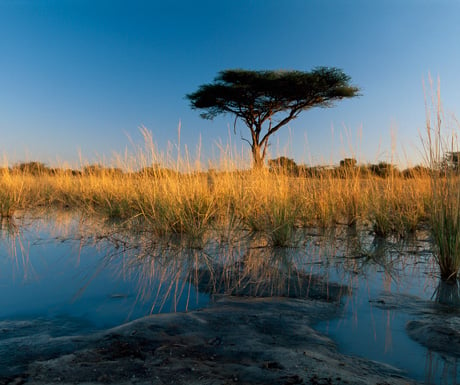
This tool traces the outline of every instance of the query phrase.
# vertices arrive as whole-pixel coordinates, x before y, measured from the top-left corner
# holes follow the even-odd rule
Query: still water
[[[0,236],[0,325],[17,320],[59,320],[46,326],[59,328],[65,320],[73,325],[73,332],[77,334],[110,327],[153,313],[191,310],[207,306],[210,300],[209,290],[200,291],[195,283],[201,268],[209,265],[211,260],[233,266],[244,255],[246,265],[256,265],[263,282],[276,276],[272,269],[294,269],[338,283],[347,288],[341,299],[343,311],[341,317],[318,324],[316,328],[331,337],[336,343],[340,352],[386,363],[401,369],[405,375],[428,384],[460,384],[460,372],[456,357],[431,351],[409,337],[406,328],[407,322],[425,316],[424,308],[429,308],[432,316],[438,282],[430,254],[430,245],[425,234],[410,242],[377,239],[368,233],[360,234],[341,233],[330,235],[305,233],[297,247],[287,250],[274,249],[266,250],[258,245],[252,248],[246,244],[235,247],[212,246],[204,250],[187,250],[159,244],[148,235],[137,234],[133,237],[122,235],[111,226],[84,223],[73,217],[62,219],[24,219],[16,223],[2,223]],[[456,305],[447,305],[449,317],[460,315]],[[276,295],[274,288],[279,282],[267,291]]]
[[[423,318],[442,323],[443,317],[447,314],[449,318],[460,316],[458,297],[458,290],[452,291],[456,294],[450,297],[448,303],[439,304],[440,281],[437,277],[437,268],[432,262],[429,239],[425,233],[419,238],[408,242],[400,240],[392,241],[369,237],[365,255],[358,259],[368,259],[367,263],[356,266],[343,264],[340,269],[328,269],[331,280],[348,281],[353,288],[353,294],[343,300],[343,313],[340,318],[326,321],[316,325],[316,329],[331,337],[337,345],[340,352],[386,363],[402,370],[404,375],[426,384],[460,384],[460,364],[455,356],[460,354],[460,350],[453,356],[427,349],[409,337],[406,328],[407,322]]]
[[[0,302],[0,319],[28,319],[34,317],[70,317],[76,320],[81,320],[88,328],[99,329],[111,327],[152,313],[191,310],[205,306],[209,300],[209,295],[200,293],[191,285],[179,281],[174,273],[165,269],[156,271],[147,260],[137,261],[133,256],[134,250],[121,249],[109,239],[102,238],[96,239],[89,235],[81,234],[78,221],[70,221],[63,227],[51,221],[30,221],[26,224],[22,223],[15,228],[7,227],[2,229],[0,256]]]

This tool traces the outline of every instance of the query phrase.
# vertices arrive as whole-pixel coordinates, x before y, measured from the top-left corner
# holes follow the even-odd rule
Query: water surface
[[[429,350],[410,338],[406,330],[406,323],[424,316],[424,307],[432,317],[437,315],[436,295],[438,284],[437,271],[432,262],[429,239],[422,231],[412,240],[381,239],[366,231],[356,233],[345,228],[329,235],[316,231],[303,231],[295,248],[269,248],[263,242],[242,237],[240,242],[229,244],[212,241],[203,248],[184,248],[180,242],[159,240],[147,233],[126,234],[114,224],[94,224],[73,216],[61,218],[41,219],[24,218],[13,223],[3,223],[1,231],[0,267],[0,323],[4,331],[22,328],[22,333],[36,332],[23,322],[39,319],[51,335],[77,334],[110,327],[153,313],[194,310],[208,305],[212,292],[227,292],[248,295],[305,295],[304,289],[286,291],[285,277],[298,282],[305,282],[305,276],[318,277],[331,284],[336,283],[345,288],[338,296],[331,285],[325,288],[331,292],[315,294],[325,299],[339,301],[343,308],[342,317],[320,323],[315,327],[335,340],[340,352],[383,362],[401,369],[405,375],[425,383],[442,384],[460,383],[458,362],[455,357]],[[450,317],[458,314],[458,302],[447,306]],[[12,337],[10,332],[5,332],[0,340]],[[394,301],[399,306],[388,306],[388,301]],[[246,287],[235,288],[235,282]],[[215,266],[221,266],[209,272]]]
[[[147,258],[136,260],[135,250],[120,247],[107,238],[98,238],[82,234],[78,220],[72,220],[63,227],[54,221],[29,221],[12,228],[8,226],[3,228],[1,234],[0,265],[0,288],[3,294],[0,298],[0,319],[17,319],[69,317],[80,320],[88,327],[99,329],[111,327],[152,313],[191,310],[205,306],[209,300],[209,295],[200,293],[192,285],[180,281],[180,277],[152,263]],[[170,279],[171,274],[177,281]]]

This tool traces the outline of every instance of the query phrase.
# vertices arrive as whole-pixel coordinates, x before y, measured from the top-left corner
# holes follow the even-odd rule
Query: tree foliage
[[[447,152],[444,157],[441,163],[441,169],[445,171],[450,170],[459,171],[460,159],[460,152],[456,151],[454,152]]]
[[[377,164],[372,164],[368,165],[368,168],[371,173],[379,177],[386,178],[393,174],[399,174],[397,167],[395,165],[382,161]]]
[[[35,161],[30,161],[32,162],[22,162],[17,164],[13,166],[13,171],[23,173],[30,174],[36,176],[38,176],[45,173],[49,170],[47,166],[44,163]]]
[[[291,175],[298,175],[298,167],[296,163],[293,159],[285,157],[286,156],[282,156],[277,158],[269,160],[268,163],[270,171],[279,173],[283,173]]]
[[[347,168],[353,168],[357,166],[357,160],[354,158],[344,158],[344,159],[340,161],[340,167]]]
[[[235,115],[235,128],[238,117],[249,127],[251,139],[241,138],[250,144],[255,167],[259,167],[263,165],[270,136],[299,115],[302,111],[315,107],[331,107],[336,100],[357,96],[359,89],[349,84],[350,77],[337,68],[319,67],[310,72],[296,71],[255,71],[238,69],[221,71],[213,83],[201,85],[197,91],[187,95],[193,109],[205,110],[200,116],[206,119],[212,119],[218,115],[229,113]]]

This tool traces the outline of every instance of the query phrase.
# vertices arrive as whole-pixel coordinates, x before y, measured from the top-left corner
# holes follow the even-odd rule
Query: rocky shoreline
[[[33,335],[5,337],[5,327],[0,330],[3,334],[0,344],[0,354],[18,354],[17,359],[23,360],[14,367],[11,356],[8,357],[11,370],[0,373],[0,384],[29,384],[33,385],[56,384],[192,384],[278,384],[282,385],[299,384],[329,385],[350,384],[408,385],[417,383],[404,377],[404,373],[393,367],[372,361],[340,354],[332,340],[316,331],[313,327],[317,322],[339,316],[342,307],[336,302],[329,302],[322,300],[273,297],[269,298],[258,298],[231,296],[217,296],[212,305],[205,309],[184,313],[171,313],[148,316],[105,331],[83,335],[55,336],[47,335],[46,327]],[[2,366],[7,364],[4,356]],[[30,354],[19,354],[28,350]]]

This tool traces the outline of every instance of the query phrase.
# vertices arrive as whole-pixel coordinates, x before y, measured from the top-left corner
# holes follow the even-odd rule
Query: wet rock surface
[[[41,332],[29,335],[28,342],[42,354],[37,354],[16,367],[15,373],[0,375],[0,384],[199,384],[345,384],[411,384],[416,383],[404,378],[400,371],[386,365],[358,358],[345,356],[338,353],[332,341],[314,330],[313,325],[317,322],[339,316],[341,308],[338,303],[306,299],[278,298],[248,298],[221,296],[208,308],[192,312],[153,315],[101,332],[80,336],[46,336]],[[6,341],[1,354],[6,354]]]
[[[13,376],[21,372],[27,367],[27,363],[37,360],[49,359],[60,355],[67,352],[71,352],[86,340],[86,337],[77,335],[84,330],[89,330],[89,326],[86,322],[76,319],[60,317],[53,319],[45,319],[41,318],[30,320],[8,320],[0,322],[0,376]]]
[[[407,322],[406,327],[406,331],[411,338],[432,351],[455,358],[460,358],[460,308],[455,304],[449,304],[423,300],[414,296],[390,293],[385,293],[378,298],[372,301],[376,307],[387,310],[396,310],[404,312],[414,316],[414,319]]]
[[[460,357],[460,317],[453,318],[445,318],[429,319],[429,318],[418,320],[409,321],[406,326],[409,336],[426,347],[430,350],[449,355],[458,358]]]

